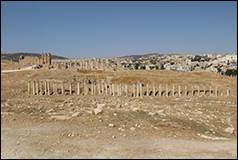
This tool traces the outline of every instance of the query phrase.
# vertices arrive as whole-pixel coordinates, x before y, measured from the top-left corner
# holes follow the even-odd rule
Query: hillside
[[[22,52],[19,52],[15,53],[1,53],[1,60],[11,60],[17,62],[18,62],[18,60],[21,55],[26,56],[30,56],[34,57],[39,56],[41,55],[38,53],[28,53]],[[54,55],[52,55],[52,59],[68,59],[65,57]]]

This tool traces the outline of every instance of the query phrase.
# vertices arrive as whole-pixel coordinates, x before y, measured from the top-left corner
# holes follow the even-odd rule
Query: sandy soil
[[[51,70],[41,69],[32,71],[7,73],[1,74],[1,154],[1,158],[233,158],[237,158],[237,123],[236,78],[226,77],[210,73],[182,73],[159,71],[111,72],[89,71],[78,71]],[[114,82],[124,82],[131,83],[138,80],[149,82],[165,83],[192,84],[201,83],[225,87],[228,83],[232,89],[230,97],[172,97],[168,98],[164,97],[146,97],[142,98],[97,96],[64,96],[60,95],[44,96],[32,96],[27,95],[27,80],[40,78],[69,79],[81,77],[92,77],[97,78],[111,76]],[[94,114],[99,105],[103,106],[102,111],[98,114]]]

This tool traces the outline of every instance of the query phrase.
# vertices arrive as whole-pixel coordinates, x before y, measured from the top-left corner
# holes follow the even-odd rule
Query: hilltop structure
[[[44,65],[48,66],[52,64],[52,54],[50,53],[44,53],[42,54],[38,57],[24,56],[20,56],[19,59],[19,64],[26,65],[34,65],[39,64],[37,65],[41,65],[45,66]]]
[[[39,64],[43,65],[47,64],[45,65],[51,65],[52,57],[51,53],[44,53],[46,54],[41,54],[41,56],[37,58],[39,58]]]

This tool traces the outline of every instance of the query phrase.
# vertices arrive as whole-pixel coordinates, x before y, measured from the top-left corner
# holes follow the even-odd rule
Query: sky
[[[161,1],[141,2],[120,1],[110,2],[91,2],[72,2],[63,1],[53,2],[48,1],[42,2],[19,2],[1,1],[1,53],[8,52],[28,52],[35,53],[50,52],[54,54],[73,58],[100,57],[108,57],[160,52],[158,53],[191,53],[224,52],[236,52],[237,44],[237,2],[233,1],[222,2],[217,1],[205,2],[206,1],[188,2],[165,2]]]

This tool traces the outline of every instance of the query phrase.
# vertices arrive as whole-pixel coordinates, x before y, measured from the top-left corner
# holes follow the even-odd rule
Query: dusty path
[[[108,128],[98,128],[96,129],[87,124],[83,124],[75,125],[75,123],[67,123],[63,121],[51,122],[47,122],[39,124],[32,124],[27,127],[19,125],[15,126],[12,124],[8,126],[4,125],[1,129],[2,138],[1,141],[1,150],[2,148],[1,157],[4,158],[236,158],[237,152],[236,153],[237,147],[236,140],[217,141],[205,140],[201,139],[171,138],[162,137],[157,135],[149,135],[144,133],[140,133],[140,131],[126,133],[127,136],[118,135],[116,129]],[[111,135],[117,135],[114,137]]]
[[[20,69],[10,70],[2,70],[1,73],[6,73],[17,72],[24,71],[35,70],[31,67],[33,66],[28,66],[30,67],[25,67]]]

